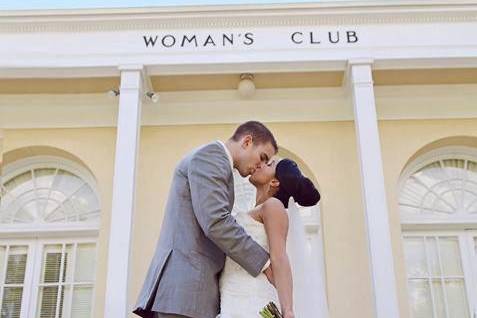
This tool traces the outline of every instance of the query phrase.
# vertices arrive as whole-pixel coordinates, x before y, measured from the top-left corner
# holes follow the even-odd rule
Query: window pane
[[[59,317],[70,318],[71,306],[70,299],[71,301],[71,294],[72,290],[71,286],[65,286],[63,287],[62,288],[62,295],[60,304],[59,309]]]
[[[66,281],[70,264],[69,263],[71,256],[72,249],[72,245],[68,244],[65,248],[65,254],[62,258],[62,245],[46,245],[44,249],[43,270],[42,283],[59,283],[61,276],[63,277],[62,282]],[[63,261],[63,274],[59,275],[62,267],[61,261]]]
[[[446,318],[445,303],[444,292],[442,284],[440,280],[433,280],[433,287],[434,301],[436,313],[436,318]]]
[[[99,204],[96,196],[92,189],[88,185],[84,185],[78,192],[71,196],[69,200],[73,207],[74,211],[81,216],[81,214],[89,212],[98,208]],[[73,211],[68,211],[68,213],[72,213]]]
[[[467,299],[464,282],[463,280],[446,280],[446,288],[447,296],[448,300],[449,312],[450,317],[454,317],[465,318],[470,317],[468,308]]]
[[[459,244],[457,238],[451,237],[453,238],[447,237],[441,237],[439,240],[440,252],[444,275],[449,276],[462,276],[463,272],[461,264],[461,257],[460,253]]]
[[[92,304],[93,288],[91,287],[75,287],[73,294],[72,305],[71,318],[85,318],[90,317]]]
[[[21,309],[22,294],[23,288],[21,287],[4,287],[4,293],[2,302],[1,317],[15,318],[19,318]]]
[[[55,318],[58,290],[59,287],[55,286],[50,287],[41,287],[39,294],[39,303],[40,305],[37,317],[44,318]]]
[[[409,284],[410,305],[411,309],[413,318],[428,318],[432,317],[432,303],[430,290],[429,285],[427,280],[410,279]]]
[[[78,244],[77,248],[77,252],[75,268],[75,282],[91,282],[94,280],[95,268],[96,258],[95,260],[96,248],[94,242],[89,244]]]
[[[423,238],[405,238],[404,244],[405,246],[405,255],[408,274],[409,277],[427,277],[428,274],[426,261],[426,257]]]
[[[6,253],[6,247],[4,246],[0,246],[0,277],[3,277],[4,268]],[[2,283],[1,281],[0,283]]]
[[[439,262],[438,250],[437,245],[437,241],[435,237],[428,237],[427,239],[426,237],[427,252],[429,255],[429,260],[430,272],[433,277],[437,277],[441,275],[440,267]]]
[[[0,274],[4,273],[5,277],[4,281],[0,282],[0,289],[3,284],[3,297],[1,301],[1,317],[19,317],[21,309],[23,286],[18,286],[24,283],[26,264],[27,260],[28,246],[10,246],[7,256],[7,248],[4,246],[0,246],[0,263],[1,261],[0,269],[1,267]],[[5,259],[7,261],[6,268],[4,268]],[[9,286],[9,285],[14,284],[16,285]]]
[[[46,283],[52,283],[59,282],[60,277],[61,263],[62,256],[61,252],[49,252],[45,254],[44,267],[44,275],[43,282]]]
[[[17,176],[5,183],[5,188],[7,192],[8,192],[14,196],[18,193],[21,193],[26,192],[33,189],[33,184],[31,181],[31,173],[32,172],[28,171]]]
[[[48,168],[44,168],[42,169],[38,169],[34,170],[35,179],[36,187],[40,189],[47,189],[51,187],[55,173],[56,169]]]
[[[26,264],[27,260],[27,246],[17,246],[15,247],[11,247],[9,252],[7,268],[5,283],[8,284],[23,284],[25,275]]]

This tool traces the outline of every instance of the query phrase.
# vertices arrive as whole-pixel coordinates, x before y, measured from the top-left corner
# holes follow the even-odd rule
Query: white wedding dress
[[[259,313],[265,305],[272,301],[279,307],[278,295],[275,288],[269,282],[263,272],[256,277],[253,277],[238,264],[229,257],[226,257],[225,266],[220,279],[220,290],[221,300],[220,304],[221,312],[218,317],[223,318],[256,318],[261,317]],[[252,218],[251,214],[245,213],[239,213],[235,216],[237,221],[258,244],[268,251],[268,241],[264,225]]]
[[[304,226],[295,202],[290,198],[289,209],[289,229],[287,241],[287,249],[293,276],[293,292],[295,316],[299,318],[305,317],[324,318],[329,318],[324,281],[321,272],[320,265],[308,255],[305,248],[306,242]],[[258,277],[253,277],[232,259],[227,256],[224,269],[219,280],[221,300],[220,304],[221,312],[216,318],[261,318],[259,311],[272,300],[280,308],[276,290],[268,281],[266,277],[262,272]],[[241,178],[238,173],[234,172],[235,202],[232,212],[238,223],[242,225],[247,232],[256,242],[269,251],[268,241],[264,225],[252,218],[249,213],[255,206],[256,189],[245,178]]]

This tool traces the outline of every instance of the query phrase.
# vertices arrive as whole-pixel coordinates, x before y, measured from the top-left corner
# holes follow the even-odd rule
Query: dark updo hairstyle
[[[296,203],[302,206],[312,206],[317,204],[320,199],[320,194],[310,179],[302,175],[302,174],[298,166],[293,160],[287,159],[283,159],[276,165],[276,177],[280,183],[278,192],[274,196],[282,202],[287,209],[288,207],[289,198],[293,197]]]

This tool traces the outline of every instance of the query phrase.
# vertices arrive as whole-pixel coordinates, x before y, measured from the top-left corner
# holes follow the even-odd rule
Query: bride
[[[256,188],[256,204],[249,212],[236,214],[236,221],[241,224],[252,238],[269,252],[273,277],[272,284],[262,272],[258,277],[253,277],[230,258],[226,258],[225,266],[220,278],[220,318],[245,318],[260,317],[259,313],[265,305],[272,301],[279,305],[284,318],[294,318],[293,289],[292,269],[286,250],[287,235],[289,231],[289,217],[287,213],[288,203],[291,197],[302,206],[311,206],[317,204],[320,198],[320,194],[310,180],[302,175],[296,163],[289,159],[273,160],[255,171],[249,178],[250,183]],[[305,305],[314,306],[310,303]],[[317,316],[315,311],[313,317]]]

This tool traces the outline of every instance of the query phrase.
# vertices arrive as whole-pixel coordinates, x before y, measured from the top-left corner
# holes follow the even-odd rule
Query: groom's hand
[[[265,274],[269,282],[274,286],[275,286],[273,274],[272,270],[271,265],[269,266],[264,270],[264,274]]]

